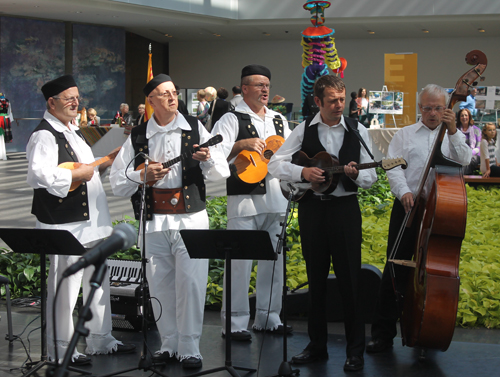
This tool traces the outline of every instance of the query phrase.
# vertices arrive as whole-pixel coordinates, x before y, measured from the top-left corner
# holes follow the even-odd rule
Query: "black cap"
[[[165,82],[172,81],[171,77],[165,74],[159,74],[149,81],[144,88],[143,91],[146,97],[153,91],[156,87]]]
[[[62,92],[72,87],[78,87],[72,75],[65,75],[58,78],[48,82],[42,86],[41,90],[43,94],[46,101],[51,97],[53,97]]]
[[[256,75],[261,75],[267,77],[270,81],[271,79],[271,74],[270,70],[266,67],[259,65],[252,64],[245,67],[242,70],[241,78],[243,78],[247,76]]]

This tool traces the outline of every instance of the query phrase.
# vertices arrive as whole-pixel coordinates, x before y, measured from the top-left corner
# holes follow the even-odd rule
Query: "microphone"
[[[290,192],[294,195],[296,195],[298,192],[299,191],[297,187],[290,182],[287,182],[287,186],[288,186]]]
[[[87,252],[75,263],[66,269],[63,274],[63,279],[90,265],[95,265],[102,262],[117,251],[130,248],[136,243],[137,239],[136,229],[132,225],[124,223],[119,223],[114,229],[111,235],[91,250]]]

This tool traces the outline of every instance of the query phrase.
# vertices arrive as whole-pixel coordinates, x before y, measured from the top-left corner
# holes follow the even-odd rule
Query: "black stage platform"
[[[365,355],[365,367],[363,371],[345,374],[342,367],[345,360],[345,341],[342,323],[332,323],[329,327],[329,360],[305,366],[292,366],[300,369],[300,377],[317,377],[347,375],[359,376],[424,377],[498,376],[500,368],[500,331],[481,329],[456,329],[454,340],[447,352],[429,351],[425,362],[418,362],[418,350],[402,346],[398,337],[392,351],[377,355]],[[233,365],[258,369],[252,376],[266,377],[276,374],[282,359],[282,339],[278,336],[253,333],[253,342],[233,342],[232,355]],[[137,345],[139,351],[133,354],[92,356],[92,365],[80,367],[97,376],[137,366],[142,347],[142,338],[140,333],[132,332],[113,332],[116,338],[125,342],[131,342]],[[221,333],[219,312],[206,311],[203,334],[201,340],[201,350],[203,357],[203,370],[224,366],[224,344]],[[20,342],[16,340],[11,346],[4,336],[7,332],[7,319],[5,311],[5,300],[0,305],[0,376],[22,376],[22,371],[9,369],[20,367],[26,358],[26,354]],[[308,341],[305,321],[289,321],[297,331],[289,338],[288,354],[289,358],[302,350]],[[14,308],[13,318],[14,334],[19,334],[40,312],[34,308]],[[29,336],[32,358],[37,361],[40,357],[40,333],[37,329]],[[164,367],[160,370],[170,377],[187,376],[195,372],[185,372],[178,362]],[[153,352],[158,348],[159,340],[156,330],[151,330],[149,335],[150,347]],[[41,324],[38,318],[21,337],[28,348],[27,334]],[[121,376],[150,376],[151,372],[133,371]],[[209,375],[216,377],[226,377],[230,374],[224,371]],[[84,351],[84,342],[80,341],[79,346],[80,353]],[[46,376],[43,368],[38,375]],[[369,325],[366,333],[369,335]]]

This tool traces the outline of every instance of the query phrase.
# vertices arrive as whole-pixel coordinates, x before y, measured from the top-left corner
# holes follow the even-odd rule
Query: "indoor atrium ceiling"
[[[311,25],[308,15],[304,12],[304,18],[284,19],[265,19],[243,20],[213,17],[136,5],[121,2],[105,0],[0,0],[0,16],[15,16],[40,19],[120,27],[126,30],[158,42],[182,41],[227,40],[241,41],[250,40],[297,40],[300,36],[301,31]],[[435,38],[500,37],[500,14],[486,15],[403,17],[336,18],[331,8],[325,10],[326,26],[335,30],[334,38],[347,39],[374,38]]]

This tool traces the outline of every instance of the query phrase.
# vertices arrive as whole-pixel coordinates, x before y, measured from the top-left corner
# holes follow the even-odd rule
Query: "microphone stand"
[[[144,176],[142,184],[139,227],[138,236],[139,236],[137,244],[141,245],[141,267],[142,279],[140,284],[142,313],[142,323],[143,345],[142,354],[137,367],[127,369],[100,376],[103,377],[109,377],[136,370],[151,371],[160,376],[164,377],[168,377],[168,375],[162,373],[152,367],[153,365],[151,354],[148,349],[147,338],[147,334],[148,328],[147,323],[149,316],[149,303],[150,299],[149,288],[146,275],[146,267],[147,263],[146,254],[146,246],[145,242],[146,234],[147,208],[145,199],[146,195],[147,179],[146,181],[149,163],[149,156],[142,154],[145,159],[144,166]],[[155,365],[162,365],[165,363],[159,363]]]
[[[90,285],[91,289],[85,304],[80,311],[75,329],[62,363],[61,365],[57,367],[54,376],[57,377],[66,377],[68,374],[68,367],[80,335],[86,337],[89,333],[89,329],[84,327],[84,323],[92,319],[92,313],[90,309],[90,305],[97,289],[101,286],[108,267],[104,260],[96,263],[94,272],[90,280]]]
[[[287,316],[286,308],[287,294],[288,290],[286,276],[287,278],[286,270],[287,272],[286,263],[286,253],[287,249],[286,242],[286,231],[288,218],[290,213],[291,205],[294,193],[297,189],[291,183],[287,183],[290,190],[288,196],[284,222],[281,223],[282,227],[281,233],[278,237],[277,250],[276,248],[277,253],[283,252],[283,288],[282,299],[283,321],[284,332],[283,339],[283,359],[278,370],[278,374],[273,375],[269,377],[294,377],[300,374],[300,369],[292,369],[288,361],[287,352]]]

